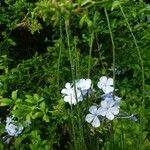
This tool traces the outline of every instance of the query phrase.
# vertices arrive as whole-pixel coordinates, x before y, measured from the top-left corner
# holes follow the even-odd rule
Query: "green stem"
[[[113,98],[114,100],[115,92],[115,46],[112,32],[111,28],[108,14],[106,8],[104,9],[106,17],[109,30],[111,41],[112,45],[113,57],[113,84],[114,88],[113,93]],[[112,149],[116,148],[115,147],[114,137],[114,133],[112,132]],[[112,123],[112,129],[113,131],[113,121]]]
[[[60,65],[62,50],[62,45],[63,47],[62,42],[63,35],[62,32],[62,21],[60,17],[60,23],[59,27],[60,33],[60,38],[59,47],[59,51],[58,64],[58,68],[57,73],[58,77],[57,78],[58,89],[59,91],[59,87],[60,75]]]
[[[92,49],[94,36],[94,35],[93,31],[91,34],[90,45],[89,55],[88,66],[88,78],[90,78],[91,65],[91,61]]]
[[[72,128],[73,138],[75,150],[78,150],[76,139],[75,130],[74,129],[74,125],[75,125],[73,116],[74,116],[72,107],[72,103],[71,105],[71,118],[70,118],[71,120],[71,124]]]
[[[144,109],[145,107],[145,92],[144,94],[145,88],[145,82],[144,69],[144,65],[143,61],[139,47],[137,43],[137,41],[134,35],[131,27],[125,14],[121,5],[120,4],[120,9],[124,18],[125,18],[126,23],[131,34],[135,45],[136,47],[136,48],[139,58],[141,65],[142,80],[142,96],[143,100],[142,105]]]
[[[109,30],[111,41],[112,45],[113,57],[113,80],[114,84],[113,82],[114,89],[113,94],[113,98],[114,100],[115,90],[115,46],[112,32],[109,19],[108,14],[106,8],[104,9],[106,17]]]
[[[144,69],[144,65],[143,61],[139,47],[137,43],[137,41],[134,35],[131,27],[125,14],[121,5],[119,5],[120,9],[125,20],[128,28],[130,32],[134,42],[137,52],[141,66],[141,71],[142,77],[141,75],[142,83],[142,107],[140,111],[140,127],[139,142],[139,149],[140,149],[143,143],[141,142],[144,142],[141,135],[142,135],[143,129],[142,124],[142,120],[144,116],[145,102],[145,82]]]

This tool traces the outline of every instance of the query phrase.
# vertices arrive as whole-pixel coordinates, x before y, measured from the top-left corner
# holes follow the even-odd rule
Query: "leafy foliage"
[[[149,114],[150,85],[150,49],[150,21],[149,16],[150,6],[143,1],[133,0],[117,0],[113,1],[109,0],[80,0],[76,1],[70,0],[38,0],[34,1],[22,0],[5,0],[0,2],[0,99],[0,116],[1,120],[0,129],[0,149],[8,148],[12,149],[84,149],[86,144],[90,149],[148,149],[150,146],[150,129],[148,125],[150,120]],[[111,124],[109,123],[103,128],[95,130],[85,123],[85,113],[87,113],[87,103],[79,104],[79,109],[75,107],[71,108],[68,104],[64,104],[60,92],[66,82],[81,78],[90,78],[94,79],[94,85],[101,75],[109,75],[114,76],[114,70],[111,69],[114,61],[116,69],[115,76],[115,84],[123,98],[121,105],[122,111],[126,112],[129,114],[133,113],[137,115],[139,119],[139,124],[128,120],[123,120],[117,119]],[[20,123],[26,122],[31,123],[28,127],[25,126],[23,133],[17,137],[12,137],[9,144],[2,138],[6,136],[5,129],[5,118],[10,115],[14,115]],[[112,41],[108,24],[108,18],[109,21],[115,47],[115,54],[113,53]],[[96,93],[89,101],[94,102],[98,101]],[[83,136],[78,133],[78,128],[85,137],[85,144],[82,140]],[[81,122],[78,123],[78,113],[81,112]],[[107,20],[106,11],[109,15]],[[144,81],[143,79],[142,72],[144,72]],[[115,60],[113,60],[113,55],[115,55]],[[83,145],[80,145],[80,140]],[[80,146],[78,148],[74,145]],[[142,59],[143,65],[141,64]]]

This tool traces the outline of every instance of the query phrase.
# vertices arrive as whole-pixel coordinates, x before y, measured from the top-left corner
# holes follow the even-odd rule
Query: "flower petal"
[[[106,100],[102,100],[104,101],[101,101],[101,107],[106,108],[107,108],[108,103],[107,105],[108,102]]]
[[[89,108],[89,112],[92,114],[96,114],[97,112],[97,106],[92,106]]]
[[[106,86],[102,88],[103,92],[106,94],[113,92],[114,88],[115,87],[108,86]]]
[[[113,100],[109,100],[108,103],[108,107],[110,108],[114,106],[115,105],[115,101]]]
[[[65,96],[64,97],[64,101],[66,102],[70,102],[71,97],[67,95]]]
[[[97,115],[106,116],[107,110],[108,109],[104,108],[100,107],[97,111]]]
[[[113,79],[112,78],[108,78],[107,83],[107,85],[113,85]]]
[[[106,84],[107,80],[107,77],[106,76],[102,76],[100,79],[101,84]]]
[[[110,110],[112,114],[117,115],[119,112],[119,108],[117,107],[113,107],[108,110]]]
[[[100,126],[100,122],[97,116],[95,116],[92,122],[92,126],[95,127],[95,128]]]
[[[64,98],[64,101],[69,103],[70,104],[76,104],[76,100],[75,97],[74,97],[70,95],[66,95]]]
[[[65,84],[66,89],[70,89],[71,88],[71,84],[69,82]]]
[[[67,92],[67,90],[66,89],[62,89],[61,92],[62,94],[66,94]]]
[[[99,82],[97,84],[98,88],[102,89],[106,84],[107,82],[107,77],[106,76],[102,76],[99,80]]]
[[[91,114],[87,114],[85,118],[85,122],[86,121],[89,123],[91,123],[95,116]]]
[[[113,120],[114,119],[114,115],[109,111],[107,111],[106,116],[106,118],[110,119],[108,120]]]

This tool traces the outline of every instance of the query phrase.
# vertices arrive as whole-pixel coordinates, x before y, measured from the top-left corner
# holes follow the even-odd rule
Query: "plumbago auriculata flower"
[[[6,124],[5,129],[9,136],[15,136],[15,137],[19,135],[21,132],[22,134],[23,128],[23,126],[19,126],[15,125],[15,121],[12,119],[15,117],[7,117],[6,120]]]
[[[92,87],[92,83],[90,79],[79,79],[81,80],[76,80],[75,82],[75,86],[72,85],[74,84],[68,83],[65,84],[65,88],[61,90],[61,94],[62,93],[64,97],[64,101],[69,103],[70,104],[74,104],[74,105],[83,100],[84,96],[89,95],[90,91],[91,93]]]
[[[101,113],[100,108],[99,110],[97,106],[91,106],[89,109],[89,111],[90,113],[86,115],[86,116],[85,120],[89,123],[91,123],[94,128],[95,126],[95,128],[100,126],[100,122],[98,118],[98,117]]]
[[[119,103],[117,103],[113,100],[108,100],[110,99],[101,101],[101,107],[99,108],[100,110],[100,115],[107,118],[107,119],[112,120],[114,119],[115,115],[117,115],[119,112],[119,108],[120,108],[118,104]]]
[[[113,84],[113,79],[111,78],[105,77],[107,76],[102,76],[99,80],[99,82],[97,84],[98,88],[101,89],[102,89],[102,91],[106,94],[113,92],[114,89]]]
[[[114,93],[113,91],[115,90],[113,84],[113,79],[105,76],[102,76],[99,80],[97,84],[98,88],[103,91],[103,94],[100,96],[101,100],[100,104],[95,106],[93,104],[89,109],[89,113],[86,115],[85,120],[86,122],[91,123],[91,125],[95,128],[99,127],[100,125],[101,124],[99,119],[102,119],[103,121],[107,120],[105,119],[112,120],[117,117],[119,118],[119,116],[120,104],[121,98],[113,94]],[[65,84],[65,88],[61,90],[62,95],[63,93],[64,101],[70,104],[70,105],[74,104],[73,105],[77,104],[77,102],[82,102],[85,96],[90,96],[91,93],[95,91],[92,84],[91,79],[81,79],[79,80],[75,80],[74,84],[72,83],[67,83]],[[137,118],[133,115],[129,116],[121,117],[120,118],[129,118],[132,120],[136,120],[137,122]]]

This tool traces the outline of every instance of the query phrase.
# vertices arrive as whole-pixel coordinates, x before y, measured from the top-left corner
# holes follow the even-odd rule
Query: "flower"
[[[98,117],[100,114],[100,110],[95,106],[91,106],[89,109],[90,114],[87,114],[85,119],[88,123],[92,123],[92,126],[95,127],[95,128],[100,126],[100,122],[98,118]]]
[[[14,116],[10,117],[7,117],[6,120],[6,124],[5,129],[8,134],[8,135],[13,136],[18,136],[23,130],[23,126],[17,126],[13,124],[17,121],[15,121],[13,120]]]
[[[79,89],[84,97],[90,90],[92,85],[91,79],[81,79],[76,81],[76,85],[77,89]]]
[[[131,120],[135,122],[138,122],[138,117],[137,119],[136,115],[132,114],[130,117]]]
[[[106,76],[102,76],[99,80],[99,82],[97,84],[98,88],[102,89],[105,94],[107,94],[111,92],[113,92],[114,88],[113,86],[112,88],[113,84],[113,79],[111,78],[107,78]]]
[[[6,124],[6,127],[5,128],[7,133],[11,136],[17,136],[23,131],[23,127],[21,126],[17,126],[13,124]]]
[[[72,85],[70,83],[66,83],[65,86],[64,90],[63,88],[61,92],[61,93],[65,95],[69,95],[72,91]]]
[[[106,116],[106,118],[110,119],[108,120],[113,120],[114,119],[114,115],[117,115],[119,112],[119,107],[118,103],[114,102],[116,101],[110,100],[105,100],[101,101],[101,107],[99,109],[101,117],[102,116]]]
[[[81,92],[81,91],[76,88],[76,90],[70,83],[66,83],[65,86],[64,90],[63,88],[61,92],[62,93],[64,97],[64,101],[69,103],[70,104],[76,104],[77,102],[78,100],[78,102],[83,100],[83,98]]]

